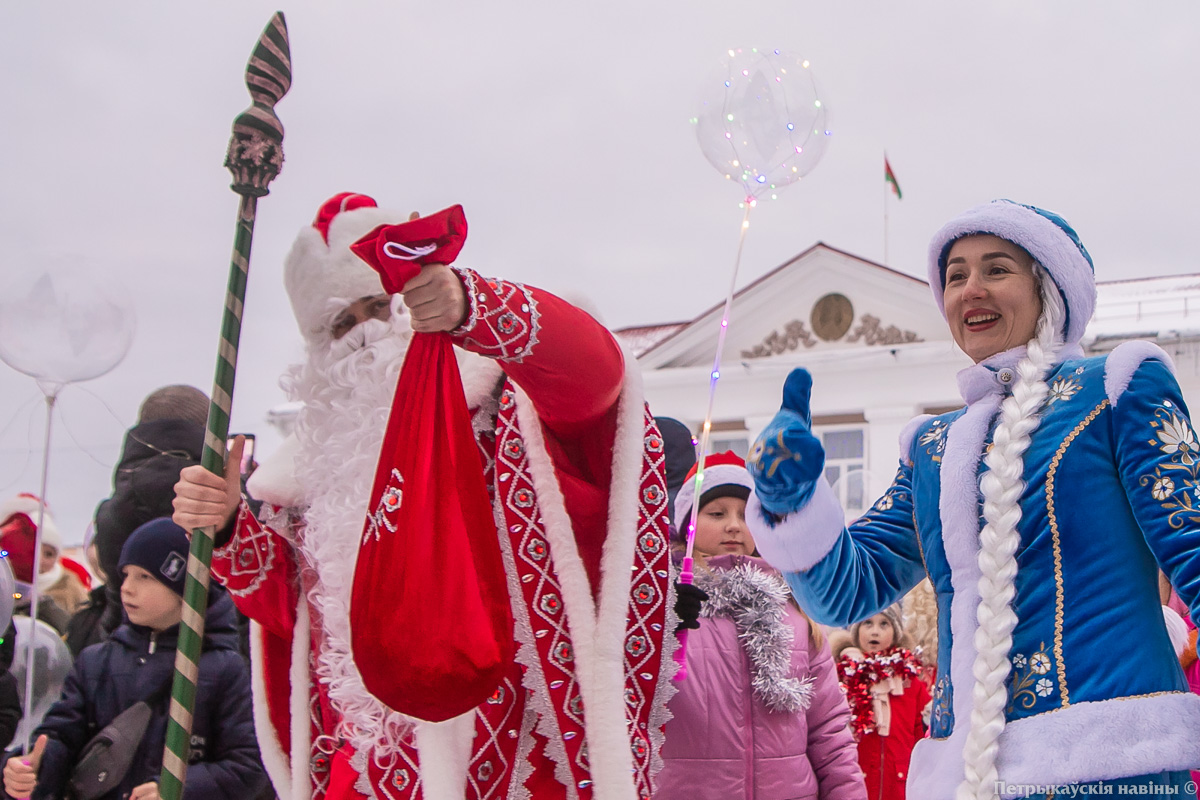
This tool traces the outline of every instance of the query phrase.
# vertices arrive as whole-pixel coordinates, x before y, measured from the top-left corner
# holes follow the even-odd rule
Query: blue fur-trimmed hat
[[[144,569],[169,588],[181,596],[184,592],[190,543],[186,532],[169,518],[165,517],[152,520],[135,529],[122,548],[119,564],[119,568],[129,565],[135,565]]]
[[[944,291],[946,262],[950,248],[959,238],[979,234],[991,234],[1022,247],[1049,273],[1063,297],[1067,312],[1065,340],[1068,344],[1079,343],[1094,312],[1096,297],[1094,266],[1090,256],[1074,230],[1063,218],[1052,212],[1007,200],[996,200],[990,203],[973,208],[951,220],[934,235],[929,248],[928,279],[940,310],[945,318]]]

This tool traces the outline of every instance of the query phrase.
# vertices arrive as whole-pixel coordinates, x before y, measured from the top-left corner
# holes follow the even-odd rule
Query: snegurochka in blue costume
[[[842,509],[822,475],[824,452],[810,430],[810,375],[796,369],[785,384],[783,408],[754,445],[750,466],[756,485],[746,516],[762,556],[785,573],[802,608],[821,623],[844,626],[881,611],[928,574],[939,599],[939,650],[931,733],[913,752],[907,796],[931,800],[1022,796],[1021,786],[1065,786],[1103,781],[1105,790],[1195,796],[1186,769],[1200,765],[1200,697],[1190,694],[1165,629],[1155,581],[1160,566],[1196,617],[1200,604],[1200,453],[1170,358],[1149,342],[1126,342],[1107,355],[1085,359],[1079,344],[1096,302],[1092,260],[1071,227],[1055,214],[1006,200],[969,210],[943,227],[930,244],[929,281],[958,346],[977,363],[957,376],[965,409],[914,419],[901,437],[900,466],[892,485],[865,516],[845,528]]]

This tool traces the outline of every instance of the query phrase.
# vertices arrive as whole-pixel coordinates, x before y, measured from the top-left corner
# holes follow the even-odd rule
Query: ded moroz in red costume
[[[381,292],[379,277],[350,253],[349,245],[380,225],[398,222],[361,195],[341,195],[326,204],[313,228],[302,231],[288,259],[284,280],[309,348],[309,360],[290,375],[293,393],[304,401],[295,436],[251,478],[251,493],[265,501],[260,522],[242,504],[232,538],[214,552],[213,571],[255,623],[252,645],[256,723],[265,764],[281,797],[338,800],[345,798],[637,798],[651,795],[671,687],[674,618],[667,562],[663,441],[646,409],[636,368],[608,331],[581,310],[544,291],[455,268],[469,299],[469,316],[450,336],[457,349],[477,458],[455,469],[479,470],[492,506],[492,532],[497,538],[514,628],[514,657],[492,693],[475,709],[440,723],[422,723],[389,708],[365,688],[362,675],[386,675],[389,664],[355,662],[387,656],[387,647],[360,649],[363,633],[387,640],[397,623],[362,616],[351,598],[365,521],[381,509],[370,508],[371,487],[400,358],[381,356],[403,321],[364,323],[360,341],[342,345],[327,333],[332,314],[350,300]],[[396,360],[374,402],[338,400],[333,385],[354,373],[347,365],[354,358],[354,370]],[[341,417],[359,415],[376,433],[365,438],[339,428]]]

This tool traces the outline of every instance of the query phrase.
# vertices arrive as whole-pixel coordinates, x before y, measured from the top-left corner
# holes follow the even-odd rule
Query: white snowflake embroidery
[[[1058,401],[1067,401],[1080,390],[1081,384],[1073,378],[1067,378],[1060,376],[1054,380],[1049,389],[1049,404]]]
[[[1013,666],[1017,669],[1023,669],[1026,665],[1026,657],[1021,654],[1016,654],[1012,660]]]
[[[1152,495],[1155,499],[1160,501],[1168,499],[1174,491],[1175,485],[1173,481],[1167,477],[1163,477],[1156,480],[1152,488]]]
[[[1040,652],[1032,655],[1029,660],[1030,668],[1035,674],[1044,675],[1051,669],[1051,662],[1049,658],[1046,654]]]
[[[880,498],[877,502],[874,507],[878,511],[886,511],[892,508],[893,504],[893,497],[889,494]]]
[[[1178,454],[1180,462],[1187,466],[1193,466],[1197,461],[1197,447],[1195,437],[1187,421],[1182,419],[1178,416],[1172,414],[1169,419],[1165,420],[1158,432],[1161,443],[1160,450],[1169,455]]]
[[[1053,683],[1047,678],[1042,678],[1036,682],[1035,687],[1037,694],[1042,697],[1048,697],[1053,691]]]
[[[921,445],[928,445],[933,443],[942,438],[947,430],[947,426],[941,422],[937,422],[926,432],[919,439]]]

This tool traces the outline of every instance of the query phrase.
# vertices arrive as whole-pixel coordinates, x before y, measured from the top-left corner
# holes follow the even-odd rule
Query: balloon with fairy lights
[[[828,105],[820,94],[809,60],[782,51],[754,49],[728,51],[728,57],[706,82],[698,113],[692,120],[703,155],[726,179],[740,183],[746,198],[776,199],[780,190],[809,174],[821,160],[831,136]]]
[[[699,436],[693,503],[680,579],[685,585],[693,582],[693,549],[716,390],[750,212],[761,199],[777,200],[780,191],[811,173],[823,157],[831,137],[828,104],[819,91],[809,60],[777,49],[730,49],[720,68],[705,81],[697,114],[691,118],[703,156],[727,179],[740,185],[743,213],[736,256],[722,314],[715,356],[709,380],[707,413]],[[678,634],[680,645],[674,656],[678,664],[676,680],[686,679],[687,629]]]
[[[123,360],[131,344],[135,328],[134,315],[128,293],[110,276],[86,267],[79,259],[49,258],[42,269],[14,270],[0,289],[0,361],[33,378],[44,396],[47,408],[40,490],[36,518],[37,539],[34,554],[34,575],[40,573],[41,533],[44,521],[53,410],[59,393],[68,384],[88,380],[107,374]],[[36,676],[25,684],[25,719],[32,717],[35,687],[42,679],[34,662],[35,648],[29,648],[22,673]],[[30,592],[32,607],[36,608],[39,592],[35,582]]]

